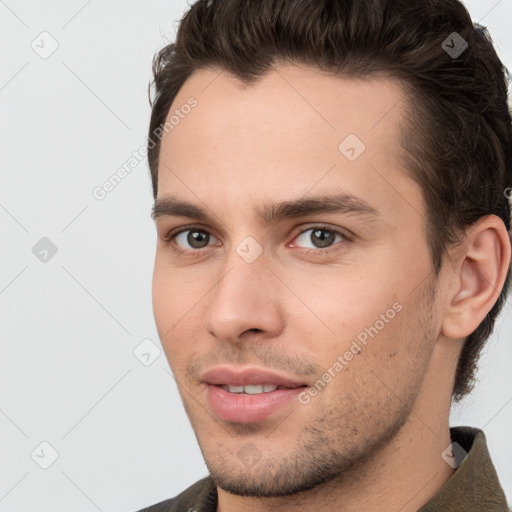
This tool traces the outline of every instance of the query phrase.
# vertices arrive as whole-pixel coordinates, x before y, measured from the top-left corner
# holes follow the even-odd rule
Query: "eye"
[[[215,243],[211,244],[212,236],[208,231],[196,226],[194,227],[190,227],[175,233],[171,233],[165,238],[164,242],[172,242],[178,246],[178,251],[181,252],[186,253],[201,252],[199,250],[211,245],[216,245]]]
[[[345,232],[322,225],[314,225],[302,230],[289,245],[289,247],[294,247],[298,245],[303,245],[308,243],[313,244],[311,248],[305,247],[303,251],[308,254],[317,255],[323,255],[330,252],[331,248],[336,251],[336,243],[350,242],[352,240]],[[219,245],[215,238],[209,231],[198,226],[188,226],[176,232],[169,233],[164,239],[164,243],[172,243],[176,252],[186,255],[194,256],[201,255],[206,247],[213,245]],[[307,232],[311,232],[308,237]]]
[[[330,249],[336,241],[350,241],[350,239],[344,232],[327,227],[326,226],[316,225],[307,228],[301,231],[299,235],[294,240],[290,246],[295,246],[297,241],[301,244],[308,243],[308,242],[312,244],[313,249],[321,249],[319,250],[312,250],[306,247],[308,253],[312,252],[321,253],[329,252]]]

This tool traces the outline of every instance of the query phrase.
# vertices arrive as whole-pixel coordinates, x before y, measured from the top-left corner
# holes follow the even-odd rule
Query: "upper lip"
[[[305,383],[265,370],[253,368],[249,368],[242,370],[235,371],[226,367],[216,367],[204,373],[201,377],[201,381],[208,384],[219,385],[241,386],[250,385],[260,385],[269,384],[291,388],[295,388],[305,386]]]

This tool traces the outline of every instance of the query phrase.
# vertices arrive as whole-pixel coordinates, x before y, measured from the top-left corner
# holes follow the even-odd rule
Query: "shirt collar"
[[[472,510],[484,510],[488,512],[508,512],[508,508],[505,495],[501,486],[494,466],[490,457],[484,432],[476,428],[464,426],[450,428],[452,444],[457,464],[462,460],[453,474],[438,491],[418,512],[435,512],[441,510],[445,512],[460,512]]]

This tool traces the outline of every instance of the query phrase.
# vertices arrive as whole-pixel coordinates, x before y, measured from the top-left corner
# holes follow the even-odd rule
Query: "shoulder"
[[[208,476],[198,481],[183,491],[175,497],[161,502],[140,510],[137,512],[207,512],[216,512],[217,502],[217,497],[216,488],[211,477]]]

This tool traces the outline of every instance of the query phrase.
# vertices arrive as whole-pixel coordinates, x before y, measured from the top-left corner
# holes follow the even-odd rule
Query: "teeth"
[[[244,386],[223,386],[224,389],[232,393],[243,393],[244,391]]]
[[[223,385],[222,387],[223,389],[232,393],[260,394],[261,393],[271,392],[279,388],[284,389],[282,386],[278,386],[269,384],[265,385],[257,385],[235,386]]]
[[[259,394],[264,392],[264,390],[263,385],[247,385],[243,387],[243,389],[244,393],[249,394]]]

